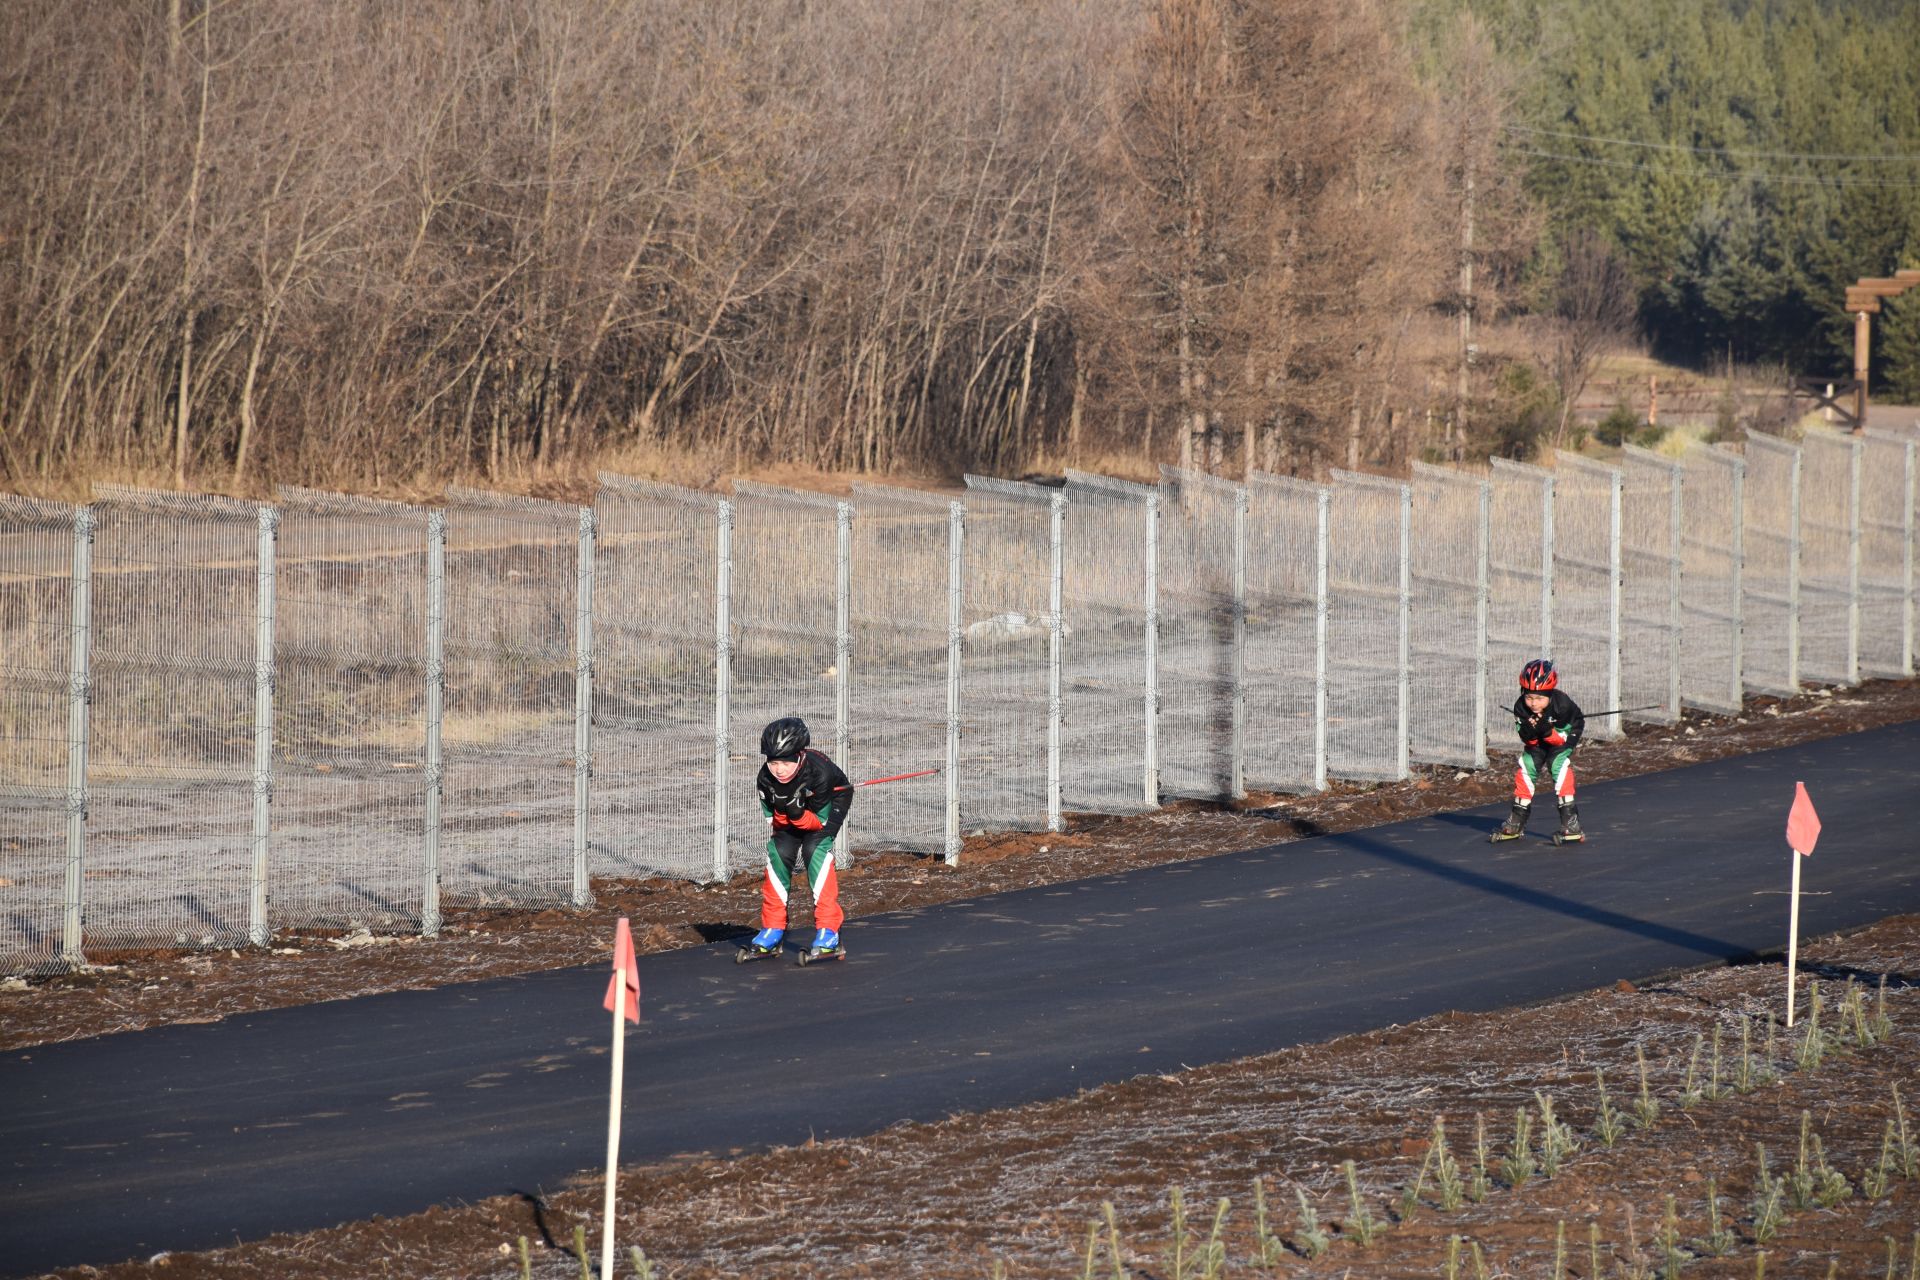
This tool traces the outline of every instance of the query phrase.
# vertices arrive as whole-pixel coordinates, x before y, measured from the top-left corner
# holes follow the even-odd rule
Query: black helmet
[[[810,742],[810,733],[804,721],[797,717],[783,717],[768,724],[762,732],[760,746],[761,753],[769,759],[797,759]]]

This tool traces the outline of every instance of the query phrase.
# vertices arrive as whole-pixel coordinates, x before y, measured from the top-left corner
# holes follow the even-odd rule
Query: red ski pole
[[[935,768],[884,777],[848,784],[843,787],[835,787],[835,791],[876,785],[940,773],[943,770]]]

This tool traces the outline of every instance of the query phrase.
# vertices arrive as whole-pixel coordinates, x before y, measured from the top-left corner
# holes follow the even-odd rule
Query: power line
[[[1570,131],[1506,125],[1506,132],[1556,138],[1594,144],[1718,156],[1797,161],[1890,163],[1920,163],[1920,153],[1810,153],[1754,150],[1735,148],[1693,146],[1679,143],[1666,143],[1603,137]]]
[[[1717,172],[1710,170],[1648,164],[1636,161],[1576,155],[1523,147],[1513,149],[1514,153],[1563,163],[1655,174],[1662,174],[1713,182],[1761,182],[1785,185],[1792,185],[1920,190],[1920,180],[1914,181],[1846,177],[1841,175],[1785,174],[1748,171]]]

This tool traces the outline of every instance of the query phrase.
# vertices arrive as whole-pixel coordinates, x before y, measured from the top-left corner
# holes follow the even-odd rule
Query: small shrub
[[[1686,1075],[1682,1089],[1677,1099],[1677,1104],[1683,1112],[1689,1110],[1700,1101],[1703,1095],[1697,1086],[1697,1074],[1700,1052],[1705,1039],[1697,1034],[1690,1054]]]
[[[1459,1209],[1465,1195],[1465,1188],[1459,1164],[1451,1154],[1442,1117],[1436,1116],[1430,1151],[1435,1153],[1434,1160],[1435,1183],[1439,1194],[1441,1207],[1450,1212]]]
[[[1620,400],[1594,427],[1594,436],[1602,444],[1617,447],[1629,441],[1645,425],[1644,418],[1624,402]]]
[[[1903,1177],[1911,1179],[1920,1171],[1920,1151],[1910,1136],[1907,1121],[1897,1083],[1892,1083],[1891,1089]]]
[[[1890,1119],[1885,1122],[1882,1147],[1877,1165],[1862,1175],[1861,1184],[1863,1194],[1870,1199],[1878,1199],[1886,1195],[1890,1187],[1893,1164],[1895,1132],[1894,1122]]]
[[[1736,1074],[1735,1089],[1737,1093],[1744,1095],[1753,1091],[1756,1086],[1753,1065],[1751,1038],[1751,1019],[1743,1014],[1740,1021],[1742,1048],[1740,1063]]]
[[[1669,1194],[1666,1198],[1664,1215],[1660,1232],[1657,1239],[1662,1254],[1663,1264],[1662,1272],[1663,1280],[1678,1280],[1681,1270],[1693,1255],[1681,1245],[1675,1197]]]
[[[1467,1189],[1468,1196],[1476,1204],[1483,1202],[1491,1190],[1491,1182],[1488,1169],[1488,1150],[1484,1114],[1475,1113],[1475,1161],[1473,1174]]]
[[[1656,449],[1668,435],[1668,428],[1656,425],[1649,424],[1643,426],[1634,433],[1632,442],[1637,446],[1648,449]]]
[[[1786,1219],[1784,1204],[1786,1189],[1783,1178],[1769,1174],[1764,1146],[1756,1144],[1757,1162],[1758,1168],[1752,1206],[1754,1240],[1760,1244],[1769,1243]]]
[[[1637,1123],[1642,1130],[1650,1130],[1657,1121],[1660,1108],[1650,1091],[1647,1066],[1643,1048],[1636,1044],[1636,1057],[1639,1075],[1639,1092],[1634,1104],[1634,1112]]]
[[[1531,1130],[1531,1116],[1524,1107],[1516,1111],[1514,1136],[1508,1155],[1501,1159],[1501,1173],[1508,1186],[1514,1189],[1522,1186],[1537,1169],[1532,1153]]]
[[[1343,1170],[1350,1197],[1349,1216],[1342,1229],[1354,1237],[1362,1247],[1370,1246],[1385,1230],[1385,1226],[1371,1216],[1362,1198],[1357,1181],[1357,1173],[1353,1160],[1343,1162]]]
[[[1278,1266],[1285,1253],[1284,1243],[1270,1231],[1263,1181],[1256,1178],[1254,1185],[1255,1207],[1255,1235],[1256,1261],[1259,1266],[1270,1269]]]
[[[1817,1070],[1827,1051],[1827,1042],[1820,1025],[1822,1006],[1818,981],[1810,982],[1809,1016],[1796,1057],[1796,1063],[1800,1070],[1811,1072]]]
[[[1595,1133],[1604,1148],[1612,1149],[1624,1133],[1625,1125],[1617,1112],[1612,1108],[1602,1070],[1596,1069],[1596,1084],[1598,1095],[1598,1115],[1595,1126]]]
[[[1570,1127],[1555,1117],[1552,1099],[1537,1089],[1535,1095],[1541,1118],[1541,1127],[1539,1139],[1540,1167],[1545,1176],[1549,1178],[1557,1176],[1561,1166],[1577,1149],[1578,1141]]]
[[[1305,1197],[1304,1191],[1296,1186],[1296,1194],[1300,1211],[1300,1219],[1293,1236],[1294,1247],[1308,1259],[1320,1257],[1330,1247],[1331,1241],[1319,1221],[1317,1213]]]
[[[1708,1233],[1694,1242],[1696,1251],[1709,1257],[1721,1257],[1731,1252],[1737,1243],[1735,1235],[1722,1220],[1715,1178],[1709,1177],[1707,1187]]]
[[[1879,979],[1876,1009],[1873,1021],[1876,1038],[1882,1040],[1889,1038],[1893,1029],[1891,1020],[1887,1012],[1886,1004],[1887,976],[1883,973]]]

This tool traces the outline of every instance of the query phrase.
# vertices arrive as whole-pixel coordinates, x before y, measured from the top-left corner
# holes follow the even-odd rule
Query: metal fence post
[[[1543,528],[1541,555],[1541,658],[1552,657],[1553,573],[1553,558],[1555,542],[1554,515],[1554,483],[1552,475],[1542,478]]]
[[[1322,486],[1316,493],[1314,662],[1313,707],[1313,781],[1315,789],[1323,791],[1327,788],[1327,741],[1329,590],[1330,550],[1330,491]]]
[[[1731,603],[1735,614],[1731,643],[1732,647],[1731,682],[1729,705],[1738,708],[1743,705],[1744,665],[1744,625],[1745,613],[1743,587],[1744,551],[1744,459],[1735,458],[1730,482],[1732,487],[1730,547]]]
[[[1914,621],[1914,542],[1916,449],[1914,440],[1910,438],[1905,442],[1902,517],[1902,536],[1901,667],[1904,676],[1914,675],[1913,655]]]
[[[1246,721],[1245,660],[1246,638],[1246,531],[1250,496],[1245,486],[1235,489],[1232,582],[1232,633],[1231,666],[1232,688],[1230,755],[1230,796],[1236,800],[1245,797]]]
[[[1862,449],[1861,441],[1850,439],[1848,506],[1849,549],[1848,576],[1846,681],[1849,686],[1859,683],[1858,655],[1859,649],[1859,594],[1861,539],[1861,504],[1860,500]]]
[[[1799,688],[1799,653],[1801,526],[1801,474],[1803,450],[1795,447],[1792,451],[1789,472],[1789,530],[1787,554],[1787,688]]]
[[[1396,759],[1396,775],[1402,779],[1410,775],[1411,592],[1411,486],[1403,485],[1400,489],[1399,538],[1399,618]]]
[[[593,678],[594,656],[593,617],[596,558],[596,528],[593,507],[581,506],[579,513],[576,601],[576,694],[574,748],[574,808],[572,905],[582,908],[591,904],[589,820],[593,753]]]
[[[423,875],[422,935],[436,937],[442,924],[440,845],[444,783],[444,765],[442,735],[445,681],[444,635],[446,610],[445,561],[447,522],[445,510],[434,510],[428,515],[426,606],[427,641],[425,703],[425,806],[423,838]]]
[[[1622,702],[1622,666],[1621,662],[1623,615],[1623,472],[1616,467],[1610,474],[1609,500],[1607,663],[1607,706],[1618,707]],[[1624,732],[1620,714],[1610,716],[1609,736],[1618,737]]]
[[[1676,720],[1681,719],[1680,684],[1681,643],[1683,631],[1682,572],[1684,528],[1683,507],[1683,468],[1676,466],[1669,470],[1669,552],[1668,703],[1673,709]]]
[[[961,680],[964,586],[964,505],[956,501],[949,504],[948,664],[944,860],[950,865],[958,865],[961,846],[959,778],[959,758],[961,723]]]
[[[1474,722],[1478,727],[1475,732],[1475,766],[1487,764],[1487,734],[1488,654],[1490,595],[1491,523],[1492,486],[1484,481],[1480,484],[1476,536],[1475,649],[1473,707]]]
[[[836,510],[835,737],[836,760],[844,767],[850,762],[852,747],[852,720],[850,702],[850,667],[852,648],[851,619],[851,571],[854,509],[851,503],[840,502]],[[836,866],[843,870],[851,865],[851,843],[844,822],[835,853]]]
[[[1047,830],[1057,832],[1064,830],[1062,807],[1063,637],[1063,616],[1064,530],[1067,500],[1063,492],[1055,492],[1051,499],[1050,519],[1049,694],[1047,748]]]
[[[258,510],[257,586],[255,654],[255,699],[253,728],[252,863],[249,903],[249,941],[255,946],[266,946],[270,940],[268,886],[271,833],[271,807],[274,784],[274,691],[276,668],[275,623],[275,589],[278,510],[264,506]]]
[[[75,969],[84,965],[84,901],[85,829],[89,798],[87,782],[90,721],[91,553],[96,521],[91,507],[78,507],[74,513],[71,583],[71,639],[68,700],[69,713],[66,815],[67,856],[63,897],[62,963]]]
[[[717,576],[716,581],[714,684],[715,693],[712,882],[725,882],[728,877],[728,795],[730,750],[731,632],[731,559],[734,506],[723,498],[716,503]]]
[[[1157,725],[1159,701],[1157,665],[1158,651],[1158,558],[1160,499],[1157,493],[1148,496],[1146,503],[1144,667],[1144,802],[1149,808],[1158,806],[1160,789],[1157,750]]]

